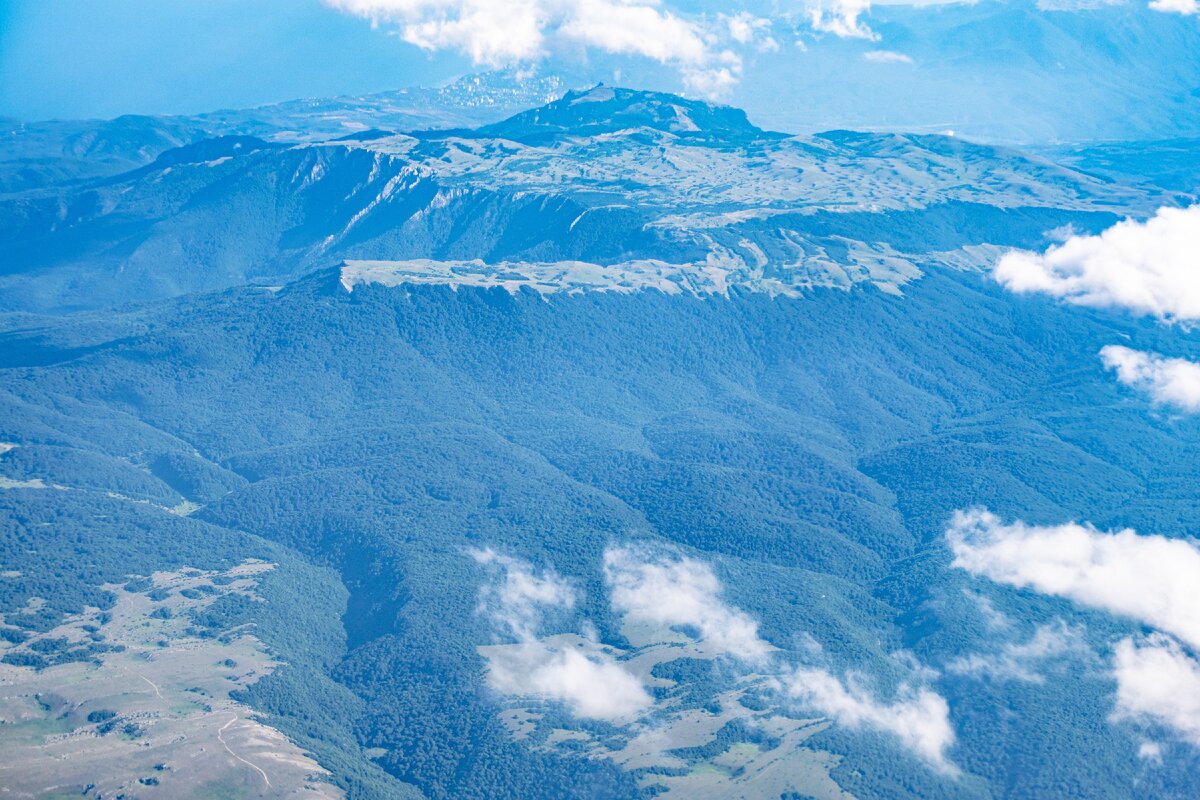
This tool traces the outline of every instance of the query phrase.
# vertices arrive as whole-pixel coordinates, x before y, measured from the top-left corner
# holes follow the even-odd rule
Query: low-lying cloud
[[[477,563],[491,568],[491,579],[480,591],[480,612],[508,630],[511,635],[522,641],[535,638],[545,612],[550,609],[568,610],[574,607],[577,597],[575,589],[565,580],[549,569],[537,574],[528,562],[500,554],[489,548],[469,552]]]
[[[1048,525],[1005,524],[986,511],[958,511],[947,533],[956,566],[1001,583],[1061,597],[1127,617],[1157,630],[1149,636],[1122,638],[1113,649],[1111,670],[1118,686],[1113,720],[1128,720],[1168,727],[1195,746],[1200,748],[1200,664],[1187,649],[1200,650],[1200,549],[1191,542],[1139,535],[1128,529],[1109,534],[1080,524]],[[1152,742],[1141,747],[1145,758],[1160,758],[1161,748]]]
[[[587,653],[538,641],[529,641],[490,655],[488,663],[488,683],[494,689],[508,695],[531,696],[561,702],[569,708],[575,716],[614,722],[628,722],[634,720],[654,703],[638,678],[612,659],[593,652]]]
[[[1072,655],[1085,655],[1090,652],[1080,629],[1067,625],[1063,620],[1057,620],[1053,623],[1037,626],[1031,637],[1025,642],[1008,642],[992,653],[975,653],[955,659],[946,664],[945,671],[952,674],[996,681],[1012,681],[1041,684],[1045,681],[1043,671],[1048,662]]]
[[[1042,254],[1016,250],[1003,256],[993,271],[996,279],[1009,290],[1021,293],[1044,293],[1081,306],[1121,308],[1138,315],[1153,316],[1165,322],[1193,323],[1200,320],[1200,204],[1185,209],[1164,208],[1145,223],[1127,219],[1097,235],[1073,236]]]
[[[774,649],[759,636],[757,623],[746,613],[722,601],[722,584],[708,564],[667,550],[644,546],[611,548],[606,552],[605,568],[614,610],[632,620],[668,627],[686,627],[697,631],[700,641],[719,653],[731,654],[761,669]],[[893,735],[906,747],[940,770],[954,772],[944,753],[954,740],[947,702],[932,690],[905,687],[893,703],[878,701],[854,674],[843,681],[825,669],[781,667],[780,684],[786,696],[803,706],[827,716],[848,727],[872,729]]]
[[[610,589],[613,610],[633,620],[669,627],[690,627],[698,631],[701,640],[718,651],[750,661],[762,660],[772,648],[758,636],[758,624],[742,611],[726,604],[721,598],[722,586],[711,567],[700,561],[644,546],[609,548],[605,555],[605,573]]]
[[[955,742],[955,733],[949,719],[949,707],[944,698],[929,689],[906,687],[893,702],[882,702],[853,675],[843,681],[826,670],[799,667],[785,680],[786,693],[804,706],[814,709],[849,728],[867,728],[893,735],[905,746],[939,770],[950,773],[958,771],[947,758],[946,752]]]
[[[1001,583],[1067,599],[1128,618],[1172,634],[1195,647],[1200,647],[1200,549],[1190,542],[1153,535],[1141,535],[1130,529],[1109,533],[1075,523],[1046,526],[1028,525],[1020,521],[1005,523],[985,509],[956,512],[946,534],[954,556],[953,566]]]
[[[1157,630],[1148,636],[1123,638],[1113,649],[1112,671],[1118,687],[1113,718],[1165,726],[1183,739],[1200,748],[1200,664],[1193,655],[1200,647],[1200,548],[1191,542],[1135,533],[1131,529],[1108,534],[1076,523],[1053,526],[1033,526],[1018,522],[1006,524],[985,510],[958,512],[946,534],[955,555],[954,565],[999,582],[1060,597],[1129,618]],[[1144,757],[1161,757],[1161,747],[1143,744]]]
[[[472,558],[491,570],[490,580],[481,589],[479,611],[517,640],[519,644],[491,649],[488,655],[488,683],[494,689],[507,695],[530,696],[563,703],[577,716],[612,721],[629,721],[651,706],[653,701],[638,678],[601,650],[594,647],[584,652],[567,644],[540,639],[542,620],[549,612],[573,609],[578,593],[569,583],[549,569],[538,574],[528,562],[486,550],[471,551]]]
[[[1119,382],[1147,394],[1156,404],[1170,406],[1188,413],[1200,413],[1200,364],[1185,359],[1165,357],[1156,353],[1138,351],[1123,346],[1111,345],[1100,350],[1100,356],[1106,368],[1115,371]]]
[[[895,737],[899,743],[935,768],[949,774],[958,772],[946,754],[956,740],[946,700],[923,685],[925,672],[913,661],[913,678],[890,699],[879,699],[858,672],[839,677],[826,669],[784,664],[777,650],[760,637],[756,620],[723,600],[723,585],[710,565],[666,547],[641,543],[611,547],[605,552],[604,569],[612,610],[629,621],[667,628],[688,628],[708,657],[724,654],[742,659],[745,669],[767,675],[785,701],[828,717],[847,728],[872,730]],[[561,702],[577,716],[626,725],[644,721],[655,704],[640,679],[593,636],[543,635],[543,618],[572,609],[578,600],[576,588],[551,570],[536,571],[528,562],[481,549],[471,555],[491,571],[491,578],[481,591],[480,610],[519,642],[482,648],[488,660],[488,684],[501,693]],[[821,652],[814,640],[812,651]]]
[[[1115,648],[1114,673],[1118,684],[1117,703],[1113,718],[1155,723],[1169,727],[1193,745],[1200,747],[1200,663],[1186,654],[1177,642],[1162,634],[1154,634],[1139,641],[1132,638],[1123,639]]]
[[[324,0],[330,7],[370,19],[375,24],[395,25],[402,40],[428,51],[451,50],[466,54],[476,64],[494,67],[533,63],[557,51],[595,50],[611,54],[640,56],[678,68],[689,89],[707,95],[716,95],[738,81],[742,69],[741,58],[721,41],[750,42],[762,28],[751,18],[742,15],[722,25],[719,20],[684,16],[662,7],[657,0],[418,0]]]

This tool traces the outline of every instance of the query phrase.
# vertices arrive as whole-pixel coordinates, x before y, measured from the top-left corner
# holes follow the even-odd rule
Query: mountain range
[[[0,308],[35,311],[77,309],[256,282],[274,283],[341,260],[481,260],[506,263],[584,261],[605,265],[651,259],[676,264],[710,263],[730,280],[786,293],[802,287],[870,281],[894,288],[919,272],[921,261],[981,268],[994,253],[986,247],[1043,247],[1054,230],[1096,231],[1124,215],[1146,216],[1162,204],[1183,202],[1189,194],[1170,185],[1137,185],[1127,177],[1077,167],[1051,153],[1034,154],[937,135],[866,134],[841,131],[794,137],[758,129],[738,110],[673,96],[599,86],[483,127],[400,131],[372,127],[311,142],[261,138],[263,123],[229,125],[223,135],[163,149],[167,119],[123,145],[148,163],[131,170],[88,180],[70,179],[0,195],[0,239],[9,255],[0,284]],[[1184,163],[1184,186],[1196,170]]]
[[[1139,617],[1107,612],[966,568],[953,533],[972,520],[1126,528],[1188,542],[1199,510],[1198,417],[1172,413],[1119,382],[1097,355],[1111,345],[1199,359],[1200,345],[1185,327],[1111,309],[1012,292],[992,274],[1000,258],[1014,249],[1035,251],[1187,204],[1200,192],[1200,163],[1187,139],[1040,149],[979,144],[957,136],[848,131],[787,135],[757,127],[743,111],[674,95],[599,85],[548,100],[505,94],[495,102],[414,94],[195,117],[27,127],[8,141],[0,196],[0,678],[19,689],[0,700],[20,760],[4,765],[4,781],[35,797],[66,765],[96,764],[93,778],[55,777],[54,791],[172,797],[279,796],[385,798],[1193,798],[1200,789],[1197,750],[1161,717],[1125,714],[1114,669],[1127,644],[1151,635]]]

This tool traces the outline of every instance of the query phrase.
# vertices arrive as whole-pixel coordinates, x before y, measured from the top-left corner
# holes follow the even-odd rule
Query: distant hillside
[[[736,109],[660,94],[599,86],[474,130],[392,132],[384,129],[297,144],[243,134],[184,142],[172,149],[140,152],[144,166],[109,178],[70,181],[0,196],[0,240],[9,255],[0,282],[0,308],[23,311],[92,308],[255,282],[274,283],[345,259],[378,260],[418,259],[551,262],[574,259],[603,265],[647,259],[683,265],[711,264],[729,273],[734,283],[753,282],[786,293],[814,286],[847,286],[867,279],[892,289],[921,273],[923,263],[983,267],[997,246],[1043,247],[1056,229],[1096,230],[1123,215],[1141,216],[1195,194],[1194,169],[1174,176],[1168,188],[1118,181],[1020,151],[975,144],[953,137],[837,132],[795,138],[761,130]]]
[[[218,136],[241,135],[292,143],[336,138],[379,128],[398,130],[446,128],[480,125],[559,96],[565,88],[563,81],[555,77],[518,79],[507,72],[467,76],[441,88],[408,88],[362,96],[296,100],[248,109],[216,111],[192,116],[124,116],[111,120],[0,121],[0,194],[111,175],[145,165],[167,149]]]

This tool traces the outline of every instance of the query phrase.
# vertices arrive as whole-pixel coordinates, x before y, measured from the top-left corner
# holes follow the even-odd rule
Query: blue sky
[[[440,81],[471,68],[468,61],[448,51],[432,57],[362,19],[334,11],[317,0],[123,0],[0,0],[0,114],[26,119],[90,116],[108,117],[129,112],[152,113],[194,112],[224,107],[239,107],[292,98],[373,91]]]
[[[1200,135],[1200,8],[1195,0],[995,0],[921,7],[864,0],[587,0],[203,0],[0,0],[0,115],[22,118],[109,117],[125,113],[188,113],[305,97],[356,94],[405,86],[438,84],[473,70],[512,65],[566,74],[572,84],[601,80],[712,97],[744,107],[760,125],[796,132],[837,128],[954,131],[978,138],[1024,143]]]

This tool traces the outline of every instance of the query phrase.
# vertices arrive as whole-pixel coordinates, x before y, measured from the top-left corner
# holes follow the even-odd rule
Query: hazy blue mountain
[[[210,137],[240,135],[288,142],[330,139],[376,128],[400,130],[468,126],[490,122],[557,96],[565,88],[561,78],[520,79],[508,72],[466,76],[441,88],[409,88],[363,96],[296,100],[249,109],[225,110],[191,116],[124,116],[108,121],[84,120],[38,121],[0,120],[0,192],[11,192],[120,173],[150,163],[164,151]]]
[[[755,55],[735,99],[760,125],[806,133],[836,127],[933,132],[953,130],[962,135],[994,142],[1033,143],[1163,139],[1200,134],[1197,75],[1200,71],[1200,29],[1194,18],[1154,11],[1141,2],[984,0],[974,3],[923,5],[876,4],[863,19],[878,36],[878,41],[846,40],[807,31],[799,24],[793,32],[779,31],[780,51]],[[898,54],[908,61],[870,60],[872,50]],[[764,0],[757,11],[769,15],[772,4]],[[803,40],[803,49],[790,45],[794,37]]]

